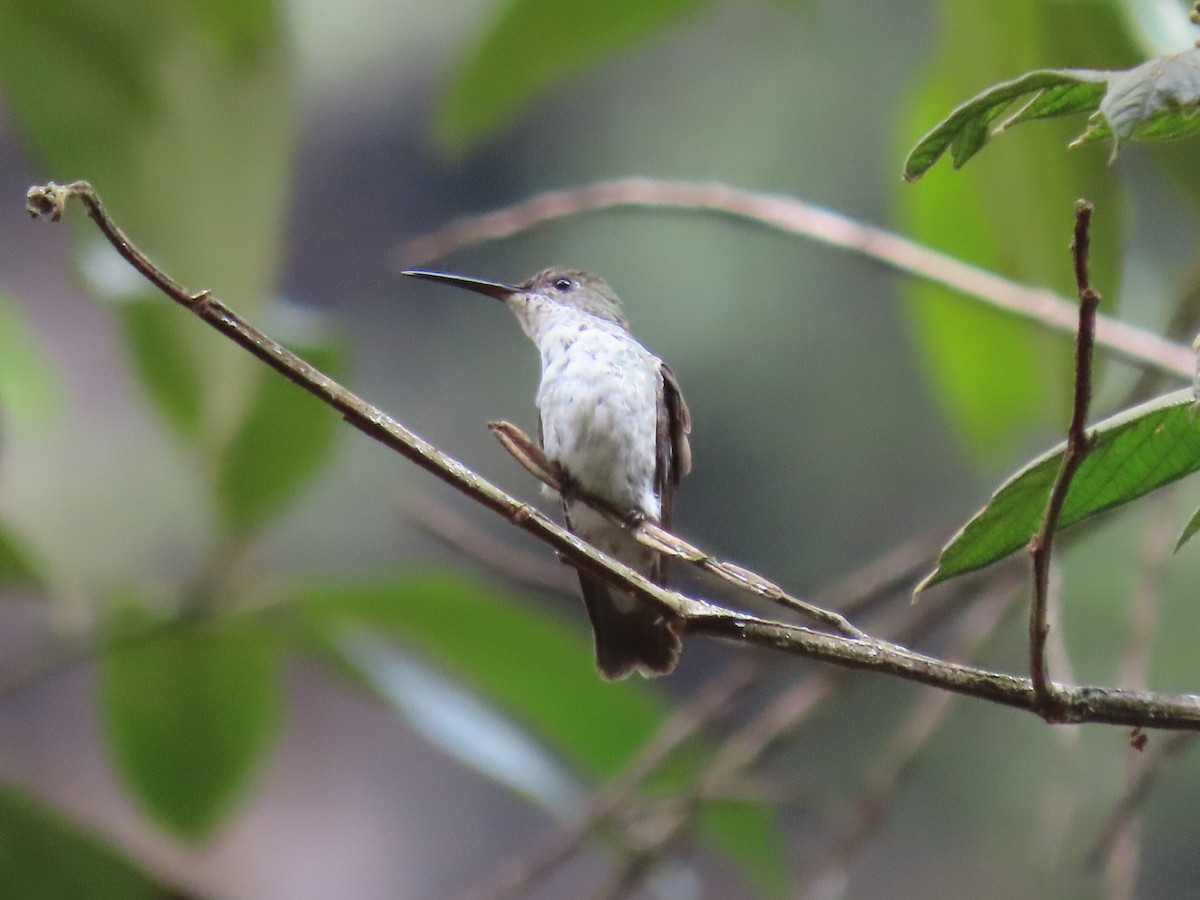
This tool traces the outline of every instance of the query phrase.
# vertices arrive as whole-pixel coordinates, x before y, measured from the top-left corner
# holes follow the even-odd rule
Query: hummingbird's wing
[[[677,380],[668,366],[659,361],[660,387],[657,408],[657,424],[655,489],[661,500],[660,524],[670,529],[674,489],[690,471],[692,462],[688,436],[691,431],[691,416]]]

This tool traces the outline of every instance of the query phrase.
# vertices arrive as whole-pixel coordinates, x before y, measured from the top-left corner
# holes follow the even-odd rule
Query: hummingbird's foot
[[[580,484],[566,469],[559,461],[547,461],[547,470],[558,483],[558,491],[561,497],[565,500],[572,497],[578,497],[582,491]]]
[[[643,511],[637,509],[633,509],[624,514],[624,524],[627,529],[631,531],[636,531],[647,521],[648,517]]]

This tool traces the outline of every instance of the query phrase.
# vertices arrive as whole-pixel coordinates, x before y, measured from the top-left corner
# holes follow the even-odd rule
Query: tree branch
[[[496,211],[461,218],[447,226],[402,244],[394,256],[399,269],[484,242],[509,237],[557,219],[598,211],[627,208],[708,213],[727,216],[792,235],[808,238],[873,259],[899,272],[937,283],[995,308],[1063,332],[1076,332],[1076,306],[1049,290],[1022,285],[881,228],[862,223],[794,197],[753,192],[718,183],[700,183],[631,177],[543,193]],[[1097,316],[1096,342],[1124,360],[1142,368],[1152,368],[1192,381],[1197,363],[1191,349],[1111,317]]]
[[[119,253],[170,298],[338,412],[356,429],[390,448],[551,547],[571,565],[646,601],[664,606],[683,619],[688,633],[715,636],[833,663],[845,668],[872,671],[1029,711],[1041,711],[1031,680],[936,659],[881,639],[857,639],[763,619],[734,611],[660,587],[574,536],[526,503],[520,502],[313,367],[241,319],[207,291],[193,293],[156,268],[107,215],[89,183],[77,182],[62,187],[52,183],[29,190],[28,207],[32,214],[59,218],[70,198],[77,198]],[[1098,722],[1134,727],[1200,730],[1200,696],[1090,687],[1055,686],[1062,722]]]

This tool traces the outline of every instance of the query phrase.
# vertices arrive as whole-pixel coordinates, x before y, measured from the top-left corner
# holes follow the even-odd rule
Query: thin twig
[[[1055,532],[1072,479],[1090,449],[1086,428],[1092,389],[1092,360],[1096,327],[1096,312],[1100,297],[1090,284],[1088,273],[1089,233],[1093,205],[1084,200],[1076,204],[1074,238],[1071,247],[1079,296],[1073,407],[1063,459],[1051,489],[1041,528],[1030,543],[1034,586],[1029,621],[1030,671],[1039,713],[1049,720],[1058,718],[1057,705],[1046,667],[1047,607],[1050,568]]]
[[[633,801],[641,784],[685,743],[727,711],[734,699],[751,685],[757,675],[757,668],[742,661],[732,664],[707,683],[695,697],[672,715],[652,738],[644,744],[618,777],[593,795],[575,821],[553,833],[527,857],[506,865],[490,878],[462,895],[462,900],[493,900],[526,894],[534,885],[581,847],[587,839],[608,823]]]
[[[862,777],[863,790],[850,806],[851,813],[836,835],[820,869],[797,886],[795,896],[823,900],[843,896],[852,864],[887,820],[899,789],[918,763],[922,752],[936,733],[956,698],[946,692],[926,690]],[[976,655],[1012,607],[1013,585],[1002,583],[975,603],[963,620],[961,632],[948,653],[956,658],[970,659]]]
[[[1022,285],[881,228],[862,223],[794,197],[753,192],[718,183],[701,183],[630,177],[540,194],[519,203],[487,213],[464,217],[440,229],[404,243],[395,254],[399,269],[484,242],[505,238],[558,219],[591,212],[623,208],[697,212],[728,216],[792,235],[804,237],[868,257],[898,271],[942,285],[998,309],[1062,332],[1076,332],[1076,306],[1047,289]],[[1191,382],[1195,371],[1195,357],[1189,348],[1108,316],[1097,316],[1096,342],[1126,361],[1143,368],[1155,368]]]
[[[1171,763],[1182,756],[1195,744],[1197,735],[1193,733],[1182,733],[1170,736],[1146,749],[1147,759],[1138,776],[1106,819],[1097,838],[1087,856],[1088,865],[1094,868],[1109,857],[1114,843],[1140,809]]]
[[[1148,686],[1154,632],[1158,619],[1158,605],[1165,573],[1165,566],[1174,545],[1176,529],[1170,512],[1171,498],[1167,495],[1150,504],[1139,563],[1139,576],[1129,608],[1127,635],[1118,675],[1121,683],[1138,688]],[[1134,900],[1136,890],[1141,838],[1140,817],[1130,808],[1121,828],[1114,834],[1105,867],[1105,900]],[[1121,796],[1125,797],[1138,785],[1148,761],[1141,744],[1146,736],[1136,731],[1130,749],[1125,752],[1121,775]]]
[[[430,496],[423,496],[404,511],[410,519],[436,539],[513,582],[540,590],[558,593],[568,593],[577,590],[578,582],[569,569],[553,562],[542,556],[516,548],[498,539],[447,505]]]
[[[92,187],[84,181],[62,186],[52,183],[29,190],[28,203],[31,213],[58,218],[69,199],[76,198],[119,253],[170,298],[338,412],[356,429],[390,448],[557,551],[571,565],[650,603],[657,604],[684,621],[687,632],[731,639],[860,670],[872,671],[1041,714],[1044,707],[1030,680],[933,658],[887,641],[858,639],[750,616],[658,586],[634,570],[601,553],[530,506],[510,496],[242,320],[207,291],[192,293],[157,269],[105,213]],[[1055,722],[1097,722],[1145,728],[1200,730],[1200,696],[1054,685],[1059,710]]]
[[[659,553],[686,562],[739,588],[789,608],[855,639],[869,640],[868,635],[853,625],[842,615],[790,595],[777,585],[738,565],[717,560],[654,522],[642,519],[628,529],[632,536],[645,546]],[[502,444],[526,470],[555,491],[562,491],[561,478],[539,446],[515,424],[501,421],[489,423],[489,428]],[[572,486],[573,496],[600,512],[613,523],[623,527],[629,526],[629,514],[600,497]]]

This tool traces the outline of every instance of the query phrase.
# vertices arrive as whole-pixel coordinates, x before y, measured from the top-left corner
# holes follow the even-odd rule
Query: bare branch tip
[[[43,218],[47,217],[52,221],[59,221],[65,208],[70,192],[65,188],[52,181],[42,185],[36,185],[27,190],[26,201],[26,210],[32,218]]]

